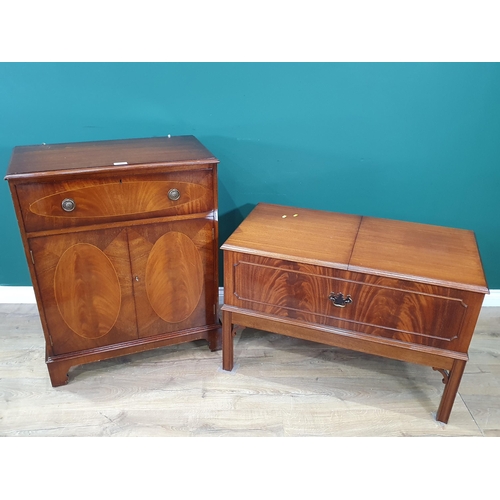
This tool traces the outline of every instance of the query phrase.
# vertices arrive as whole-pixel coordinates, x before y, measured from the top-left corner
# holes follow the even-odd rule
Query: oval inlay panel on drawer
[[[182,213],[192,211],[191,205],[198,203],[201,205],[196,207],[197,211],[207,211],[211,209],[210,191],[201,185],[193,183],[173,181],[150,181],[118,182],[91,186],[60,192],[37,200],[30,204],[30,211],[37,215],[47,217],[59,217],[75,219],[82,218],[97,218],[130,215],[136,215],[173,209],[178,213],[180,207]],[[63,210],[61,205],[64,199],[72,199],[75,204],[74,210],[67,212]],[[181,196],[176,200],[171,200],[168,193],[172,190],[178,190]]]
[[[156,314],[165,321],[169,323],[178,323],[188,318],[196,308],[200,299],[203,287],[203,266],[199,251],[189,237],[182,233],[173,231],[165,234],[157,240],[150,253],[146,266],[146,289],[149,301]]]
[[[121,303],[121,292],[118,277],[114,268],[108,257],[96,246],[84,243],[79,243],[68,248],[61,257],[57,265],[54,278],[54,289],[57,305],[61,315],[68,327],[79,336],[90,339],[103,337],[112,329],[119,315]]]

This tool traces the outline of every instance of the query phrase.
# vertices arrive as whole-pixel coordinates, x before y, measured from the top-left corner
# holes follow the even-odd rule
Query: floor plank
[[[470,349],[470,357],[448,425],[436,422],[435,415],[443,389],[440,374],[425,367],[334,348],[252,329],[239,330],[235,340],[235,368],[231,373],[221,370],[221,352],[211,353],[203,340],[72,368],[68,385],[52,389],[44,360],[44,342],[36,305],[1,304],[0,311],[0,436],[142,436],[199,437],[398,436],[500,436],[500,308],[486,308],[482,311]]]

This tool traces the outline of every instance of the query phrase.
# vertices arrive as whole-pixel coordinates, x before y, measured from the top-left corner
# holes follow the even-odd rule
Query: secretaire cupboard
[[[14,149],[6,178],[9,183],[40,314],[46,341],[46,360],[52,384],[56,386],[66,383],[68,370],[72,366],[176,343],[206,338],[212,351],[220,347],[220,333],[217,319],[218,285],[217,159],[193,136],[125,140],[27,146]]]

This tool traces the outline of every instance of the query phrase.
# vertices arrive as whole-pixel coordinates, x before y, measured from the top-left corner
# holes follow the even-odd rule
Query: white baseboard
[[[490,290],[490,294],[485,296],[483,304],[483,307],[500,307],[500,290]]]
[[[34,292],[32,287],[28,286],[0,286],[0,303],[36,303]],[[490,294],[485,296],[483,307],[500,307],[500,290],[490,290]],[[223,304],[224,292],[223,287],[219,287],[219,304]]]
[[[0,303],[36,303],[33,287],[29,286],[0,286]]]

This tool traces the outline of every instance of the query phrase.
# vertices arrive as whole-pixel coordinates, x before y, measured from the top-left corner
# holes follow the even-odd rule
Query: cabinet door
[[[123,228],[111,229],[32,238],[29,245],[33,255],[37,279],[49,332],[52,352],[57,355],[96,348],[128,341],[137,338],[137,326],[133,298],[127,237],[127,230]]]
[[[179,221],[137,226],[129,228],[129,243],[139,335],[141,337],[147,337],[197,328],[215,324],[216,285],[215,276],[215,247],[213,231],[213,221],[205,219],[192,219]]]

